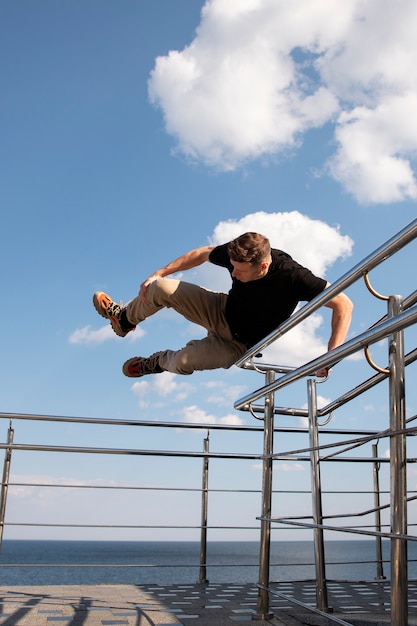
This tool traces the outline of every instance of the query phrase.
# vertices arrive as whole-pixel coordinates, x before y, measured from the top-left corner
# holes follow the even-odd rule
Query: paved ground
[[[328,583],[329,604],[334,610],[328,617],[316,614],[290,602],[291,597],[310,606],[315,607],[315,583],[287,583],[275,584],[278,595],[270,594],[270,608],[273,615],[270,619],[257,619],[257,586],[248,584],[173,585],[169,586],[147,585],[50,586],[2,587],[0,591],[0,626],[45,626],[166,626],[171,625],[194,626],[231,626],[255,620],[257,625],[286,626],[352,624],[356,626],[385,626],[391,624],[388,586],[383,584]],[[410,611],[409,626],[417,625],[417,588],[410,585]]]

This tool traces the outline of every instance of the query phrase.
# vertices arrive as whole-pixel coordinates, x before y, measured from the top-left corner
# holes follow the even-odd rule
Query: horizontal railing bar
[[[323,519],[329,520],[332,519],[350,518],[365,517],[375,513],[376,512],[390,509],[390,503],[383,505],[364,511],[353,513],[338,514],[328,515],[323,515]],[[415,497],[411,498],[407,498],[407,503],[415,499]]]
[[[284,375],[274,382],[264,386],[234,403],[234,407],[238,410],[263,397],[308,375],[312,375],[321,368],[329,367],[344,358],[353,354],[359,350],[377,342],[396,332],[405,328],[417,321],[417,305],[384,322],[373,328],[368,330],[338,347],[296,369],[294,372]]]
[[[365,529],[370,528],[375,529],[375,524],[360,524],[356,525],[352,524],[348,528]],[[309,515],[303,516],[293,516],[282,518],[286,521],[293,520],[300,520],[309,519],[313,516]],[[381,524],[381,528],[390,528],[389,522]],[[293,530],[303,530],[302,525],[304,522],[300,526],[294,527]],[[417,526],[415,524],[408,524],[409,528]],[[277,528],[274,530],[282,530]],[[284,529],[289,531],[289,528]],[[331,527],[332,530],[335,527]],[[339,526],[335,528],[340,528]]]
[[[264,339],[249,350],[236,363],[237,367],[242,367],[244,363],[260,352],[286,333],[311,314],[330,300],[336,295],[354,283],[359,279],[367,272],[374,268],[412,241],[417,237],[417,218],[369,255],[343,276],[326,289],[318,296],[291,316],[291,318],[282,324]]]
[[[319,529],[340,532],[344,532],[352,534],[361,534],[369,536],[386,538],[389,539],[403,539],[409,541],[417,541],[417,536],[407,535],[403,534],[387,533],[376,531],[367,531],[362,529],[340,526],[336,527],[323,524],[318,524],[302,522],[298,523],[292,520],[285,518],[273,518],[257,517],[258,520],[290,525],[291,526],[295,526],[306,529]]]
[[[190,568],[204,566],[209,568],[258,567],[259,563],[197,563],[180,564],[166,563],[128,563],[124,564],[116,563],[105,563],[101,564],[95,563],[76,563],[6,563],[0,563],[0,568],[4,567],[19,568],[89,568],[117,568],[121,569],[126,568],[130,569],[134,568]],[[356,565],[375,564],[377,560],[357,560],[353,561],[328,561],[327,565]],[[301,563],[297,562],[279,563],[271,563],[270,567],[314,567],[314,562]],[[390,563],[389,559],[383,559],[382,563]]]
[[[76,423],[94,425],[140,426],[144,427],[194,429],[229,431],[241,430],[244,431],[263,431],[263,426],[243,425],[224,425],[204,423],[168,422],[143,421],[139,420],[125,420],[105,418],[96,418],[57,416],[34,414],[4,413],[0,413],[0,419],[17,420],[50,421],[60,423]]]
[[[410,436],[414,436],[417,432],[417,426],[415,427],[395,430],[387,429],[376,434],[359,438],[334,442],[319,445],[314,447],[310,447],[288,451],[284,451],[271,455],[271,458],[275,459],[277,455],[301,454],[306,452],[317,451],[343,446],[343,447],[348,446],[343,450],[337,451],[333,454],[342,454],[346,451],[373,441],[375,439],[381,439],[397,435],[404,434]],[[321,458],[320,461],[325,461],[330,460],[331,456],[330,454]],[[372,457],[376,463],[384,460],[383,458]],[[415,462],[415,458],[408,458],[406,462]]]
[[[193,530],[207,529],[208,530],[259,530],[259,526],[211,525],[166,525],[144,524],[140,525],[134,524],[127,525],[117,524],[84,524],[68,523],[10,522],[6,522],[0,525],[5,527],[58,528],[89,528],[112,529],[152,529]],[[360,530],[351,526],[347,527],[341,526],[336,527],[303,522],[296,522],[290,518],[266,518],[261,516],[256,518],[257,520],[266,521],[304,528],[322,528],[326,530],[337,530],[341,532],[347,531],[366,534],[374,536],[380,536],[388,538],[402,538],[417,541],[417,536],[403,535],[373,531],[367,531],[361,530],[367,526],[361,526]],[[415,524],[411,524],[408,526],[415,526]]]
[[[318,417],[322,417],[341,407],[386,379],[388,375],[384,373],[378,373],[371,377],[327,405],[317,410]],[[404,365],[407,366],[417,360],[417,347],[404,356]]]
[[[54,488],[94,489],[119,490],[138,490],[161,491],[174,491],[189,492],[226,493],[261,493],[261,489],[220,489],[212,488],[208,489],[180,487],[159,487],[139,486],[95,485],[83,485],[59,483],[25,483],[15,482],[1,483],[0,481],[0,485],[6,485],[9,487],[21,487]],[[278,490],[274,493],[280,493]]]
[[[164,525],[146,524],[142,525],[136,524],[127,525],[109,524],[87,524],[65,523],[46,523],[24,522],[7,522],[0,525],[6,527],[12,526],[15,527],[31,527],[35,528],[42,527],[65,528],[90,528],[113,529],[173,529],[198,530],[202,529],[215,530],[259,530],[259,526],[229,526],[209,525],[205,526],[197,525]]]
[[[293,417],[301,417],[308,418],[308,410],[302,408],[274,407],[274,414]],[[253,413],[259,413],[262,420],[265,409],[265,405],[251,405],[251,407],[247,406],[242,408],[241,410]],[[298,430],[303,430],[302,428]]]
[[[133,490],[168,491],[172,491],[199,492],[203,491],[209,493],[260,493],[262,489],[224,489],[210,488],[206,490],[201,488],[163,487],[130,486],[100,485],[88,485],[48,483],[4,482],[0,482],[0,486],[17,487],[58,488],[93,489]],[[373,494],[374,490],[340,490],[336,491],[332,490],[322,490],[322,494]],[[311,494],[311,490],[299,490],[293,489],[291,490],[272,490],[272,493],[279,494]],[[380,489],[379,494],[390,494],[389,490],[384,491]],[[409,490],[408,493],[417,493],[417,490]]]
[[[270,363],[258,362],[254,362],[252,358],[251,360],[245,362],[240,366],[238,361],[235,364],[243,369],[248,370],[255,371],[261,374],[264,374],[270,371],[274,371],[276,373],[280,373],[285,374],[290,373],[296,370],[297,368],[296,366],[288,367],[276,365]],[[256,355],[262,356],[261,352]]]
[[[285,374],[295,370],[297,368],[293,366],[287,366],[272,364],[268,364],[263,362],[258,364],[253,363],[252,359],[250,361],[244,361],[246,362],[242,365],[242,369],[245,369],[255,371],[259,373],[265,373],[268,371],[273,371],[277,373]]]
[[[150,427],[187,428],[210,430],[238,430],[263,433],[263,426],[244,425],[240,426],[227,426],[215,424],[188,424],[181,422],[159,422],[137,421],[125,421],[109,419],[80,418],[63,416],[59,417],[53,416],[30,414],[0,413],[0,419],[32,421],[48,421],[62,423],[70,422],[93,425],[113,425],[145,427]],[[371,434],[377,431],[359,430],[326,429],[326,434]],[[308,428],[292,427],[283,427],[275,426],[273,432],[298,433],[308,433]],[[307,417],[309,411],[302,409],[288,409],[288,415]],[[264,406],[258,407],[254,405],[251,410],[262,412],[264,411]],[[277,411],[286,411],[286,409],[282,408]]]
[[[378,384],[387,378],[389,374],[381,373],[377,373],[354,388],[345,393],[337,399],[325,406],[317,409],[317,417],[322,417],[327,415],[341,407]],[[308,409],[274,406],[274,414],[279,415],[299,417],[308,417]],[[251,404],[251,406],[245,406],[239,409],[243,411],[262,414],[265,409],[264,405],[259,405]],[[404,360],[404,365],[408,366],[417,360],[417,347],[405,355]],[[340,431],[326,429],[322,434],[338,434],[344,432],[352,434],[361,434],[361,432],[371,435],[374,431]],[[308,432],[308,429],[297,429],[300,431]],[[296,428],[292,433],[297,431]],[[387,319],[384,316],[383,320]]]
[[[287,456],[265,455],[259,454],[217,453],[167,451],[118,449],[94,448],[60,447],[24,444],[16,444],[0,443],[0,449],[7,449],[13,451],[30,451],[43,452],[70,453],[130,455],[137,456],[150,456],[198,458],[236,459],[247,460],[262,460],[266,458],[272,458],[276,461],[303,461],[310,462],[310,457],[292,456],[290,452]],[[390,462],[385,458],[375,459],[375,457],[346,457],[342,459],[334,458],[329,459],[330,462],[375,462],[376,459],[381,463]],[[416,459],[407,459],[407,462],[416,462]]]
[[[361,517],[373,514],[378,511],[386,510],[390,508],[390,503],[385,504],[377,506],[367,510],[353,513],[326,515],[323,516],[324,519],[334,519],[352,517]],[[406,498],[406,502],[409,503],[417,499],[417,496],[411,496]]]
[[[46,452],[69,453],[103,454],[116,455],[153,456],[177,457],[192,458],[214,458],[259,460],[263,459],[263,454],[222,453],[210,452],[211,453],[199,452],[171,451],[113,448],[100,448],[44,445],[26,444],[18,444],[0,443],[0,449],[7,449],[13,451],[37,451]]]
[[[158,568],[189,568],[205,566],[212,568],[231,567],[258,567],[258,564],[251,563],[247,564],[226,563],[222,564],[212,563],[169,564],[171,563],[163,564],[160,563],[156,564],[149,563],[137,564],[92,564],[54,563],[50,564],[40,563],[0,563],[0,567],[47,568],[101,568]],[[301,565],[312,566],[312,563],[301,564]],[[278,568],[281,564],[271,565]],[[289,566],[296,566],[299,564],[291,564]],[[367,561],[357,563],[367,563]],[[369,563],[374,563],[374,561],[369,561]]]

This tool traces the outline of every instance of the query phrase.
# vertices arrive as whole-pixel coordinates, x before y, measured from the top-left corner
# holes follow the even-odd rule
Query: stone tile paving
[[[252,584],[200,584],[180,585],[169,586],[149,585],[46,586],[4,587],[0,588],[0,626],[148,626],[238,626],[256,619],[258,588]],[[333,611],[328,618],[310,612],[290,602],[294,598],[308,606],[315,607],[315,583],[282,582],[272,585],[278,595],[271,593],[270,599],[271,619],[254,621],[257,625],[290,626],[314,625],[329,626],[335,623],[330,617],[338,617],[355,626],[370,626],[390,624],[389,583],[361,584],[328,581],[328,599]],[[410,626],[417,624],[417,587],[410,583],[409,590]]]

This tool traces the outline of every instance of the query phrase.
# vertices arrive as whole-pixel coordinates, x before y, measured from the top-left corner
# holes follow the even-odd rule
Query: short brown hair
[[[271,253],[271,248],[269,240],[262,235],[254,232],[248,232],[241,235],[229,243],[228,248],[228,252],[231,260],[238,262],[246,262],[255,265],[262,263]]]

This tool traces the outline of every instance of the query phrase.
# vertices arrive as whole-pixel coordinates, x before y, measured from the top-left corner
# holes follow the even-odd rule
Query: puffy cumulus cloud
[[[207,393],[206,397],[206,401],[211,404],[220,405],[226,405],[230,406],[239,396],[243,395],[245,388],[243,385],[232,384],[229,382],[217,380],[203,384],[203,388],[205,388]]]
[[[211,240],[214,245],[226,242],[247,231],[259,232],[268,237],[273,247],[281,249],[289,253],[300,263],[308,267],[317,275],[324,276],[328,267],[332,265],[337,259],[348,257],[352,253],[353,242],[351,238],[341,234],[338,227],[333,227],[320,220],[315,220],[297,211],[271,213],[262,211],[249,214],[238,220],[229,220],[221,222],[215,227]]]
[[[88,325],[74,331],[70,336],[68,340],[70,344],[88,345],[95,344],[99,344],[109,340],[117,339],[117,336],[114,332],[109,324],[99,329],[92,329],[90,325]],[[132,342],[136,341],[144,335],[144,330],[137,328],[135,331],[128,334],[125,340]]]
[[[164,372],[156,376],[151,376],[144,380],[136,381],[132,386],[133,393],[139,397],[139,404],[142,409],[150,406],[154,409],[164,407],[168,401],[177,403],[185,401],[190,395],[196,391],[196,387],[179,376],[169,372]],[[243,424],[244,420],[237,414],[229,414],[219,417],[207,413],[195,405],[191,405],[180,409],[179,420],[186,423],[221,424],[229,424],[236,425]],[[233,386],[229,388],[226,383],[212,381],[207,383],[203,383],[203,387],[215,393],[205,400],[214,404],[226,404],[230,406],[239,394],[243,392],[243,387]],[[222,400],[218,397],[223,394]]]
[[[363,203],[377,202],[384,203],[400,201],[404,198],[417,198],[417,184],[408,156],[417,149],[417,122],[414,117],[417,106],[417,94],[411,93],[407,95],[390,97],[373,109],[367,107],[357,107],[352,111],[341,114],[335,136],[339,147],[334,156],[329,160],[328,165],[333,176],[345,186]]]
[[[186,423],[209,424],[238,425],[241,425],[245,423],[243,419],[236,413],[231,413],[221,417],[217,417],[208,413],[194,405],[190,406],[184,407],[182,411],[181,421]]]
[[[162,396],[162,397],[175,395],[177,400],[184,400],[193,388],[193,386],[187,382],[184,382],[174,374],[169,372],[163,372],[160,376],[156,376],[152,382],[152,386],[153,390],[157,396]]]
[[[417,189],[413,166],[417,144],[415,115],[409,113],[416,95],[417,73],[417,48],[415,44],[417,5],[413,0],[327,0],[286,2],[281,0],[207,0],[202,10],[201,21],[193,41],[183,51],[172,51],[166,56],[157,58],[149,82],[149,99],[163,111],[167,132],[176,138],[178,150],[189,157],[223,170],[232,170],[251,159],[286,151],[301,143],[303,132],[330,122],[335,128],[336,153],[329,161],[327,171],[362,203],[385,203],[417,196]]]
[[[194,388],[192,384],[182,381],[181,377],[169,372],[164,372],[158,375],[149,377],[145,380],[136,381],[132,386],[132,391],[141,398],[141,406],[147,406],[144,398],[148,398],[152,400],[152,406],[160,405],[160,400],[169,397],[170,401],[174,400],[178,402],[185,400]]]
[[[341,234],[337,226],[331,226],[320,220],[314,220],[296,211],[275,213],[257,212],[247,215],[240,219],[221,222],[214,229],[210,242],[215,245],[226,242],[247,231],[260,232],[269,238],[272,246],[288,252],[295,260],[309,268],[317,275],[325,278],[327,270],[338,260],[348,257],[352,253],[353,243],[351,237]],[[270,346],[263,352],[264,362],[269,362],[284,366],[297,366],[315,358],[326,352],[328,338],[330,334],[330,310],[324,308],[318,313],[314,314]],[[208,264],[198,267],[195,273],[196,281],[211,288],[227,292],[230,287],[230,276],[223,270],[219,271]],[[324,321],[327,325],[324,339],[318,336]]]
[[[68,340],[70,344],[94,344],[101,343],[110,339],[111,339],[114,334],[110,326],[103,327],[97,330],[92,329],[91,326],[88,325],[76,330],[70,335],[69,340]]]
[[[274,363],[281,366],[294,367],[299,366],[316,358],[327,351],[327,339],[320,338],[317,334],[322,325],[323,317],[318,314],[313,314],[303,322],[272,344],[262,352],[264,362],[270,363]],[[329,316],[328,331],[330,337],[330,318]]]
[[[181,52],[172,51],[165,57],[158,57],[149,82],[149,93],[151,101],[163,108],[167,131],[177,137],[180,150],[187,155],[226,170],[231,169],[248,159],[294,145],[298,132],[323,123],[337,110],[337,100],[325,87],[319,86],[316,90],[303,72],[304,78],[297,81],[297,64],[290,54],[292,49],[299,45],[291,33],[299,30],[301,38],[307,45],[313,38],[301,16],[279,4],[280,10],[275,9],[276,2],[268,0],[237,3],[233,0],[211,0],[205,4],[202,13],[202,20],[193,43]]]

